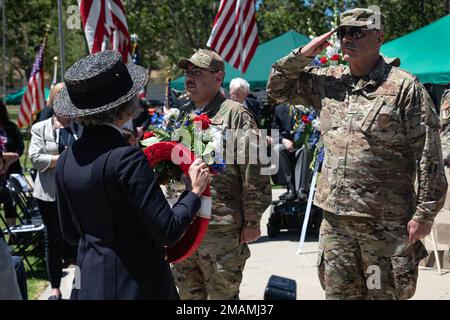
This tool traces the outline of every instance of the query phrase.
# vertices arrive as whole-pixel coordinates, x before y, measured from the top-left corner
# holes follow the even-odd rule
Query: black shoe
[[[291,200],[295,199],[295,193],[290,190],[288,190],[288,191],[284,193],[281,195],[280,195],[279,199],[282,200]]]
[[[62,300],[62,296],[60,295],[52,295],[47,299],[50,300]]]
[[[308,199],[308,195],[306,193],[300,192],[298,194],[298,199],[301,200],[306,200]]]

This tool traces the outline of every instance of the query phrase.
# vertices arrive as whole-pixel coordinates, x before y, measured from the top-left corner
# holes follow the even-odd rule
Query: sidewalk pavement
[[[268,238],[266,226],[270,212],[270,207],[264,213],[261,223],[262,237],[254,243],[250,244],[251,256],[246,264],[241,290],[240,299],[245,300],[263,300],[264,290],[271,275],[281,276],[295,280],[297,284],[297,300],[323,300],[325,297],[317,276],[317,253],[297,254],[300,231],[292,231],[282,232],[274,238]],[[450,272],[441,275],[434,269],[426,269],[420,268],[416,293],[412,300],[450,300]],[[64,269],[65,273],[61,283],[61,289],[64,300],[69,298],[75,268]],[[317,239],[307,235],[303,252],[317,251]],[[51,289],[49,286],[42,295],[39,300],[46,300],[51,293]],[[273,199],[277,199],[280,194],[286,190],[273,190]]]

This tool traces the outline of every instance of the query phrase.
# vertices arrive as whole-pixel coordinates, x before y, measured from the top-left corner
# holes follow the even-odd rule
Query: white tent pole
[[[431,234],[431,237],[433,245],[433,249],[436,261],[436,264],[438,269],[439,275],[442,275],[442,270],[438,253],[437,244],[436,242],[435,231],[433,227],[430,236]]]
[[[313,176],[310,188],[309,194],[306,211],[304,216],[302,228],[297,254],[311,253],[315,253],[319,251],[305,252],[303,251],[304,243],[306,235],[309,219],[311,212],[314,194],[315,192],[316,183],[319,169],[319,161],[317,158],[316,161],[314,169]]]

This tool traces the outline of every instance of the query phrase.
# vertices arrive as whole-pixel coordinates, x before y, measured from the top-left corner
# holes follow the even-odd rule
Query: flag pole
[[[54,73],[52,82],[51,87],[51,89],[56,85],[58,81],[57,82],[58,66],[58,57],[56,56],[53,58],[54,62]]]
[[[7,32],[6,7],[6,0],[1,0],[2,12],[2,55],[3,59],[2,64],[2,73],[3,75],[2,92],[5,98],[6,96],[6,70],[5,66],[6,62],[6,36]]]
[[[58,10],[59,30],[60,51],[61,77],[61,81],[62,83],[65,71],[65,53],[64,40],[63,19],[63,7],[62,0],[58,0]]]

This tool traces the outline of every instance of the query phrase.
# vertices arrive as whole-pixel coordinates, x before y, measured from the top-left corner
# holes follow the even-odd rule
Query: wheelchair
[[[273,238],[277,236],[281,230],[297,230],[302,228],[305,217],[311,181],[313,172],[310,168],[310,164],[314,153],[314,149],[309,150],[307,146],[303,146],[295,151],[295,155],[292,158],[291,167],[294,174],[292,186],[288,186],[288,192],[281,195],[279,199],[272,202],[270,214],[267,225],[267,230],[269,238]],[[308,223],[308,232],[318,235],[323,213],[321,209],[312,205],[310,216]],[[278,181],[287,179],[280,179],[279,175],[272,175],[272,181],[276,184],[282,184]]]
[[[17,209],[18,217],[18,224],[12,227],[8,226],[6,221],[2,215],[0,215],[0,220],[5,227],[2,231],[3,234],[7,234],[14,237],[15,241],[11,246],[12,250],[11,254],[21,256],[32,272],[36,271],[35,266],[44,261],[44,238],[45,228],[36,202],[32,195],[33,190],[31,185],[23,175],[17,174],[12,174],[7,177],[0,178],[0,185],[7,192],[4,192],[13,202]],[[34,255],[34,259],[29,258]]]

